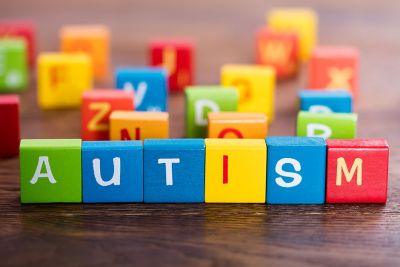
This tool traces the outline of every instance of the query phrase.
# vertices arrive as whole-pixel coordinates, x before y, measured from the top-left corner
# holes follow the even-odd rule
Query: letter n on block
[[[387,199],[388,169],[389,147],[386,141],[381,139],[361,139],[357,140],[327,140],[328,147],[327,168],[327,179],[326,202],[329,203],[385,203]]]

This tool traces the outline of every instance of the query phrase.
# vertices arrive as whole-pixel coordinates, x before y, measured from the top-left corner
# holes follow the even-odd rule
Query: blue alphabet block
[[[144,141],[144,202],[153,203],[204,202],[204,183],[205,143],[203,139],[173,139],[157,140],[153,139]]]
[[[168,89],[167,85],[168,83],[167,73],[163,68],[153,67],[138,67],[136,68],[123,68],[117,69],[115,76],[116,84],[116,88],[127,90],[134,90],[135,95],[134,98],[135,110],[140,111],[167,111]]]
[[[267,169],[267,203],[274,204],[322,204],[325,200],[325,180],[326,158],[326,143],[323,138],[315,137],[267,137],[266,139],[268,152],[267,153],[268,164]]]
[[[353,109],[352,106],[353,100],[352,95],[349,91],[339,90],[301,90],[298,95],[300,102],[300,111],[319,112],[332,112],[347,113],[351,113]]]
[[[94,141],[92,142],[83,142],[82,147],[82,161],[83,183],[83,203],[89,203],[112,202],[143,202],[143,147],[141,141]]]

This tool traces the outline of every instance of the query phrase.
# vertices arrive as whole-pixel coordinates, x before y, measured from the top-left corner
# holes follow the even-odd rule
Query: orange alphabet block
[[[110,140],[133,140],[156,139],[164,139],[169,138],[169,114],[165,112],[147,112],[125,111],[113,111],[110,117]]]

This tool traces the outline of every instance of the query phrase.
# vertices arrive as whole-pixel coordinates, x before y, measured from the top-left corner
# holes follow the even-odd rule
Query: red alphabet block
[[[258,31],[256,37],[256,60],[257,64],[265,65],[273,67],[276,71],[278,79],[283,79],[291,77],[297,73],[299,57],[298,38],[295,33],[285,32],[279,32],[273,31],[263,28]]]
[[[359,53],[357,49],[352,47],[318,47],[313,51],[310,63],[309,72],[309,89],[341,89],[350,91],[355,98],[357,96],[358,86],[358,73]]]
[[[83,140],[93,141],[96,140],[109,140],[109,117],[112,112],[116,110],[125,110],[130,111],[134,110],[133,95],[133,91],[109,90],[95,90],[93,91],[88,91],[84,93],[81,109],[81,114],[82,118],[81,123],[81,135]]]
[[[182,91],[187,86],[192,84],[194,79],[194,45],[191,41],[175,40],[157,40],[151,42],[149,46],[149,57],[150,55],[149,64],[152,66],[159,66],[163,67],[167,70],[169,77],[169,87],[171,91]]]
[[[387,199],[388,169],[389,148],[387,142],[381,139],[368,139],[360,140],[327,140],[328,151],[327,154],[326,203],[385,203]]]
[[[0,123],[1,127],[0,134],[0,157],[7,157],[19,155],[20,131],[19,106],[20,104],[19,97],[16,95],[6,95],[4,96],[0,96]]]

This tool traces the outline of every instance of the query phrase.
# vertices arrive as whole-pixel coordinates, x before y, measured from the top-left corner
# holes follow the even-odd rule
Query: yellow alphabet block
[[[245,65],[223,65],[221,72],[221,82],[222,86],[235,87],[239,90],[239,101],[238,112],[263,112],[268,118],[268,123],[272,122],[274,117],[275,85],[276,76],[275,71],[273,68],[267,66]]]
[[[85,54],[74,54],[52,53],[44,53],[39,56],[38,65],[38,100],[39,106],[43,109],[80,107],[83,92],[92,89],[92,69],[90,57]]]
[[[283,31],[287,31],[292,32],[298,34],[299,42],[299,56],[301,61],[305,62],[310,59],[311,53],[314,47],[317,42],[318,21],[318,17],[316,13],[311,9],[301,8],[287,8],[283,9],[274,9],[267,14],[267,22],[269,30]]]
[[[206,156],[205,179],[205,203],[265,203],[266,199],[266,169],[267,157],[265,140],[261,139],[206,139]]]

